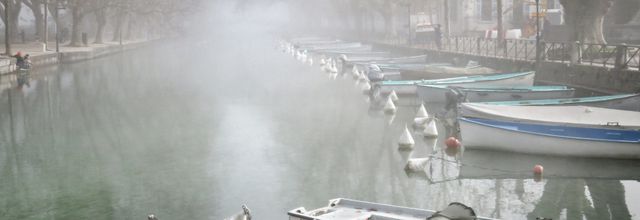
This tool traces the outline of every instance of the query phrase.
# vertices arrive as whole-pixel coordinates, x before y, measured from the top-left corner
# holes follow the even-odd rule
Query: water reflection
[[[429,112],[439,115],[437,125],[440,136],[436,139],[423,139],[420,130],[412,130],[416,143],[413,151],[398,151],[397,141],[406,124],[412,123],[419,102],[402,96],[395,115],[384,115],[374,102],[366,103],[361,92],[353,87],[353,79],[329,80],[321,71],[274,53],[268,42],[252,39],[225,54],[224,58],[216,57],[216,50],[206,50],[198,62],[179,60],[192,52],[169,46],[133,52],[126,57],[138,57],[135,62],[123,56],[114,56],[88,63],[66,65],[50,70],[53,74],[34,72],[29,85],[16,90],[17,77],[8,84],[4,75],[0,81],[0,131],[0,207],[7,207],[1,214],[6,219],[142,219],[151,212],[161,219],[221,219],[237,211],[241,204],[247,204],[257,219],[281,219],[289,209],[301,206],[313,207],[326,205],[328,199],[342,197],[430,209],[441,209],[454,200],[470,205],[481,215],[514,219],[542,216],[554,218],[576,212],[592,216],[605,209],[621,219],[639,209],[624,200],[630,196],[620,185],[620,180],[637,180],[639,163],[631,161],[588,160],[501,154],[494,152],[452,151],[445,148],[443,141],[450,136],[458,136],[455,123],[442,113],[443,106],[427,105]],[[538,163],[545,165],[545,179],[539,183],[530,178],[532,165]],[[421,169],[405,170],[408,160],[425,158]],[[592,207],[571,200],[567,195],[591,202]],[[217,48],[235,40],[224,39],[214,44]],[[269,54],[273,59],[267,61],[256,54]],[[555,203],[566,200],[559,213]],[[220,58],[212,65],[211,57]],[[181,62],[160,62],[174,59]]]

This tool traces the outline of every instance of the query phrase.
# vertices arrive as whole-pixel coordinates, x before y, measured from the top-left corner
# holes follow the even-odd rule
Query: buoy
[[[399,147],[399,149],[404,150],[413,149],[415,142],[406,124],[405,123],[405,128],[402,135],[401,136],[398,143]]]
[[[321,58],[320,60],[320,64],[323,65],[327,64],[326,63],[326,62],[325,58]]]
[[[543,171],[544,169],[542,165],[536,164],[533,169],[534,176],[534,180],[535,182],[539,182],[542,181],[543,177]]]
[[[371,86],[369,82],[367,81],[365,81],[361,88],[361,89],[364,94],[368,94],[371,89]]]
[[[436,123],[434,119],[430,120],[428,124],[423,131],[424,138],[425,137],[430,138],[434,138],[438,136],[438,133]]]
[[[533,170],[534,174],[538,175],[542,175],[543,173],[544,168],[543,167],[543,166],[538,164],[534,166]]]
[[[395,90],[392,90],[390,94],[389,95],[390,99],[395,102],[399,100],[399,98],[396,93]]]
[[[314,64],[313,59],[314,58],[309,57],[308,60],[308,62],[309,66],[313,66],[313,62]]]
[[[354,75],[358,73],[358,70],[357,65],[353,65],[351,73],[354,74]]]
[[[412,172],[417,172],[424,171],[425,168],[429,161],[429,160],[428,156],[427,158],[414,158],[408,159],[404,169],[407,171]]]
[[[445,144],[448,148],[459,148],[461,145],[460,141],[456,138],[454,137],[450,137],[446,139]]]
[[[395,113],[397,109],[395,105],[391,99],[392,98],[388,98],[383,109],[385,113],[390,114],[391,114]]]
[[[424,104],[421,104],[416,114],[415,118],[427,118],[429,117],[428,112],[427,112],[425,107]]]
[[[431,119],[426,117],[421,117],[423,118],[414,118],[414,126],[417,128],[425,128],[427,124]]]

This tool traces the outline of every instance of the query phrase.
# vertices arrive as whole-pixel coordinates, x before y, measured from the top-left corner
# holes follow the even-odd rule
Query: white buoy
[[[397,109],[395,105],[391,99],[390,96],[387,100],[383,109],[385,113],[390,114],[391,114],[395,113]]]
[[[307,64],[308,62],[309,66],[313,66],[313,62],[314,64],[313,59],[314,58],[309,57],[307,61]]]
[[[407,126],[405,124],[405,128],[402,135],[401,135],[398,143],[399,147],[399,149],[406,150],[413,149],[413,147],[415,144],[415,142]]]
[[[436,124],[435,119],[432,119],[428,124],[423,131],[423,133],[424,137],[429,138],[434,138],[438,136],[438,133]]]
[[[424,117],[428,118],[429,116],[428,112],[427,112],[425,107],[424,104],[421,104],[416,114],[415,118],[426,118]]]
[[[358,70],[357,65],[353,65],[351,73],[354,74],[354,75],[358,73]]]
[[[371,90],[371,86],[369,82],[367,81],[365,81],[361,88],[361,89],[364,94],[368,94],[370,91]]]
[[[424,171],[425,167],[428,165],[429,161],[430,158],[428,157],[426,158],[412,158],[408,159],[406,165],[405,164],[405,169],[406,171],[415,172],[419,172]]]
[[[320,65],[325,65],[326,63],[326,62],[325,58],[321,58],[320,61]]]
[[[396,102],[400,99],[399,98],[396,93],[395,90],[391,90],[393,91],[389,94],[389,98],[393,101]]]

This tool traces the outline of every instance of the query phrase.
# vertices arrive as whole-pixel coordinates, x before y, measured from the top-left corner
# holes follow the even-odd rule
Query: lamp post
[[[9,22],[10,5],[9,0],[4,0],[5,8],[4,18],[5,22],[5,52],[7,56],[11,56],[11,52],[10,33],[10,20]]]
[[[535,66],[538,67],[539,65],[540,60],[541,56],[540,45],[540,4],[540,0],[535,0],[536,6],[536,57]]]
[[[411,22],[411,3],[407,3],[408,17],[408,26],[407,24],[408,32],[408,44],[411,45],[412,43],[412,39]]]
[[[48,6],[49,0],[45,0],[44,3],[44,31],[43,36],[44,50],[47,51],[48,49]]]
[[[56,26],[56,52],[59,53],[60,51],[59,47],[60,41],[60,35],[59,26],[58,26],[60,22],[59,19],[59,10],[63,9],[67,9],[65,8],[66,2],[66,0],[56,0],[56,4],[54,14]]]

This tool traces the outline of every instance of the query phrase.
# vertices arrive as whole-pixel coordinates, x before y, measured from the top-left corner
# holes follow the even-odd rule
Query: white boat
[[[574,89],[563,86],[543,86],[521,87],[504,87],[488,86],[460,87],[440,85],[423,85],[419,84],[417,87],[417,94],[424,102],[446,102],[446,94],[454,91],[463,95],[465,101],[470,102],[504,101],[512,100],[535,99],[566,98],[573,97],[575,92]]]
[[[475,212],[470,208],[460,203],[453,202],[445,209],[438,212],[431,210],[420,209],[368,202],[341,198],[330,200],[328,206],[312,210],[307,210],[303,207],[294,209],[288,212],[289,220],[323,220],[327,219],[340,220],[364,220],[368,219],[393,220],[424,220],[430,218],[446,220],[447,219],[467,219],[490,220],[492,218],[479,217],[475,216]]]
[[[583,106],[515,106],[495,105],[479,103],[462,103],[461,108],[461,113],[462,117],[492,119],[506,121],[530,123],[554,125],[565,125],[579,127],[606,128],[631,129],[640,129],[640,112]]]
[[[376,83],[373,88],[374,92],[378,92],[382,94],[390,93],[391,91],[395,90],[397,94],[416,94],[418,84],[425,85],[437,85],[460,86],[491,86],[516,87],[533,86],[535,74],[534,70],[529,72],[511,73],[500,74],[467,76],[451,78],[428,80],[415,80],[393,81],[384,81]]]
[[[391,64],[414,63],[427,63],[427,55],[418,55],[416,56],[394,57],[363,57],[365,58],[359,57],[351,57],[347,56],[343,58],[343,62],[351,63],[357,65],[369,65],[378,63],[383,64]]]
[[[633,111],[640,111],[640,94],[636,93],[637,94],[623,94],[603,96],[596,96],[575,98],[553,99],[529,100],[508,101],[494,102],[486,102],[487,104],[500,105],[519,106],[517,105],[526,106],[565,106],[580,105],[598,107],[608,108]]]
[[[636,130],[613,129],[540,124],[505,121],[501,121],[490,119],[461,117],[459,121],[462,138],[462,142],[466,149],[475,149],[505,151],[532,154],[555,155],[577,157],[611,158],[634,159],[640,159],[640,131]]]
[[[329,44],[313,45],[309,45],[301,46],[296,49],[301,50],[310,50],[308,51],[315,50],[326,50],[343,49],[358,48],[363,46],[363,44],[361,43],[344,43],[340,42],[342,43]]]

